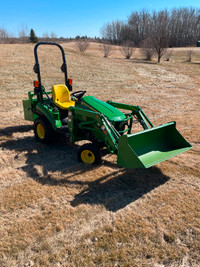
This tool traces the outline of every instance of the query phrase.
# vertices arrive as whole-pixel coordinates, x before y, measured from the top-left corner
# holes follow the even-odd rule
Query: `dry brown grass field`
[[[98,166],[89,166],[79,163],[77,159],[78,145],[68,146],[59,140],[48,146],[35,141],[31,123],[24,120],[23,115],[22,100],[27,98],[27,92],[33,89],[32,83],[36,76],[32,69],[34,64],[33,50],[35,45],[27,44],[0,45],[0,112],[1,116],[0,133],[0,266],[152,266],[156,267],[173,266],[200,266],[200,200],[199,196],[200,162],[200,48],[194,48],[195,53],[191,63],[186,62],[188,48],[175,48],[170,62],[162,60],[160,64],[144,61],[137,49],[130,60],[125,60],[116,47],[109,59],[103,58],[98,44],[92,44],[86,52],[82,54],[76,51],[74,43],[65,43],[64,47],[68,64],[69,75],[73,80],[73,90],[87,90],[87,95],[92,95],[102,100],[112,100],[141,106],[155,126],[172,121],[177,121],[177,128],[186,139],[193,145],[193,149],[148,169],[137,169],[127,170],[116,165],[116,156],[104,155],[102,164]],[[39,53],[43,66],[42,75],[46,89],[51,89],[52,84],[64,82],[60,67],[59,49],[52,47],[39,47]]]

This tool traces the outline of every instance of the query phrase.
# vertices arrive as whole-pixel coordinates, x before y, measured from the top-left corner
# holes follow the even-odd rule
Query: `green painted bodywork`
[[[38,103],[36,107],[36,113],[45,116],[52,126],[53,129],[55,130],[60,127],[62,127],[62,124],[60,118],[59,111],[57,110],[55,110],[50,106],[46,104],[47,105],[40,103]]]
[[[24,119],[30,121],[34,121],[33,114],[31,107],[31,101],[29,99],[25,99],[24,101],[23,99],[23,105],[24,115]]]
[[[23,100],[23,102],[24,116],[25,120],[33,121],[35,120],[34,113],[35,109],[36,111],[36,106],[38,103],[38,99],[36,95],[31,91],[29,92],[28,93],[28,99]]]
[[[192,148],[192,147],[177,130],[175,122],[171,122],[167,124],[155,127],[140,107],[126,104],[113,102],[109,101],[105,102],[101,101],[92,96],[84,96],[81,100],[77,101],[75,107],[70,107],[68,111],[68,132],[71,144],[81,140],[88,140],[103,143],[107,150],[111,153],[117,154],[117,164],[126,168],[148,168],[154,165]],[[44,116],[50,123],[54,131],[62,128],[62,122],[60,118],[60,112],[52,102],[50,98],[43,96],[43,103],[38,96],[32,92],[28,92],[28,99],[23,100],[24,116],[26,120],[35,121],[40,116]],[[133,116],[137,119],[145,130],[140,132],[133,133]],[[124,123],[126,129],[118,129],[120,123]],[[49,94],[52,92],[46,92]]]
[[[24,116],[25,120],[33,121],[33,122],[37,119],[39,115],[46,117],[52,126],[52,127],[55,131],[57,128],[62,126],[62,123],[61,123],[59,111],[54,109],[50,104],[50,102],[48,98],[44,98],[44,102],[42,104],[41,102],[38,98],[37,95],[30,91],[28,94],[28,99],[24,100],[23,101]],[[52,92],[47,92],[50,93]]]
[[[105,115],[104,116],[110,121],[114,121],[114,122],[118,121],[122,121],[127,118],[126,117],[122,112],[111,105],[96,98],[92,96],[85,96],[84,98],[83,96],[81,103],[81,107],[84,108],[98,112]]]
[[[192,146],[185,140],[181,134],[177,131],[175,122],[170,122],[170,123],[156,127],[140,132],[130,135],[124,135],[119,138],[119,148],[117,154],[118,157],[117,162],[119,165],[128,168],[148,168],[156,164],[166,160],[174,156],[179,154],[192,148]]]

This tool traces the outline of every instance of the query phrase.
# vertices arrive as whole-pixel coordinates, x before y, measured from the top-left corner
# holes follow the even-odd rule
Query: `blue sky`
[[[78,35],[86,35],[91,37],[100,36],[100,28],[106,23],[117,19],[125,21],[132,11],[144,9],[151,10],[158,10],[166,8],[170,9],[176,7],[195,7],[200,8],[200,0],[136,0],[138,1],[130,0],[101,0],[97,1],[87,0],[83,1],[79,0],[70,1],[66,0],[3,0],[0,6],[0,27],[2,26],[11,32],[17,35],[22,26],[26,26],[29,30],[33,28],[38,36],[42,36],[43,33],[47,32],[49,33],[54,32],[59,38],[60,36],[67,37],[74,37]]]

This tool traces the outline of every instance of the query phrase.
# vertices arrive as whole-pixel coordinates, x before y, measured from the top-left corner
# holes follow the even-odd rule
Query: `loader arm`
[[[132,133],[130,128],[128,134],[120,134],[104,114],[97,112],[75,107],[71,107],[68,115],[69,121],[69,128],[71,140],[69,140],[73,143],[80,140],[90,140],[85,134],[83,139],[80,134],[82,129],[86,132],[91,132],[95,135],[101,135],[101,139],[104,143],[110,153],[117,154],[117,159],[118,165],[127,168],[148,168],[160,162],[164,161],[189,149],[192,147],[177,130],[175,121],[155,128],[151,122],[139,106],[134,106],[118,103],[108,102],[117,108],[132,111],[132,116],[136,116],[143,127],[144,131]]]
[[[153,127],[155,127],[146,115],[141,108],[142,107],[131,105],[120,103],[109,101],[107,101],[107,103],[117,108],[121,109],[128,110],[132,111],[132,115],[136,116],[138,120],[144,129],[149,129]]]
[[[106,102],[117,108],[127,110],[131,110],[133,116],[136,116],[138,120],[144,129],[144,131],[132,134],[123,135],[119,138],[118,147],[117,157],[117,161],[119,165],[127,168],[148,168],[156,164],[166,160],[174,156],[179,154],[192,148],[192,147],[183,137],[176,128],[176,122],[170,122],[166,124],[155,127],[140,107],[108,101]]]
[[[70,140],[72,144],[78,140],[82,140],[83,138],[79,139],[77,135],[77,129],[90,131],[94,133],[94,134],[97,133],[101,135],[109,152],[112,153],[117,153],[118,149],[118,143],[120,136],[120,135],[117,131],[104,115],[100,113],[80,108],[72,107],[69,109],[68,118],[68,123],[70,134],[71,139]],[[86,119],[84,122],[84,118]],[[82,120],[79,119],[82,118]]]

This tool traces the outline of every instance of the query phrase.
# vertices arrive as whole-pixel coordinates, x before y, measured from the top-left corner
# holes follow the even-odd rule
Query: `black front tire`
[[[95,145],[91,143],[87,143],[89,144],[83,144],[85,145],[81,146],[78,152],[78,157],[79,161],[80,161],[86,164],[100,164],[101,162],[101,158],[100,149]]]
[[[48,121],[48,120],[42,117],[40,117],[36,119],[34,123],[34,132],[36,140],[37,140],[43,143],[50,143],[52,140],[53,134],[53,130],[51,125]]]

